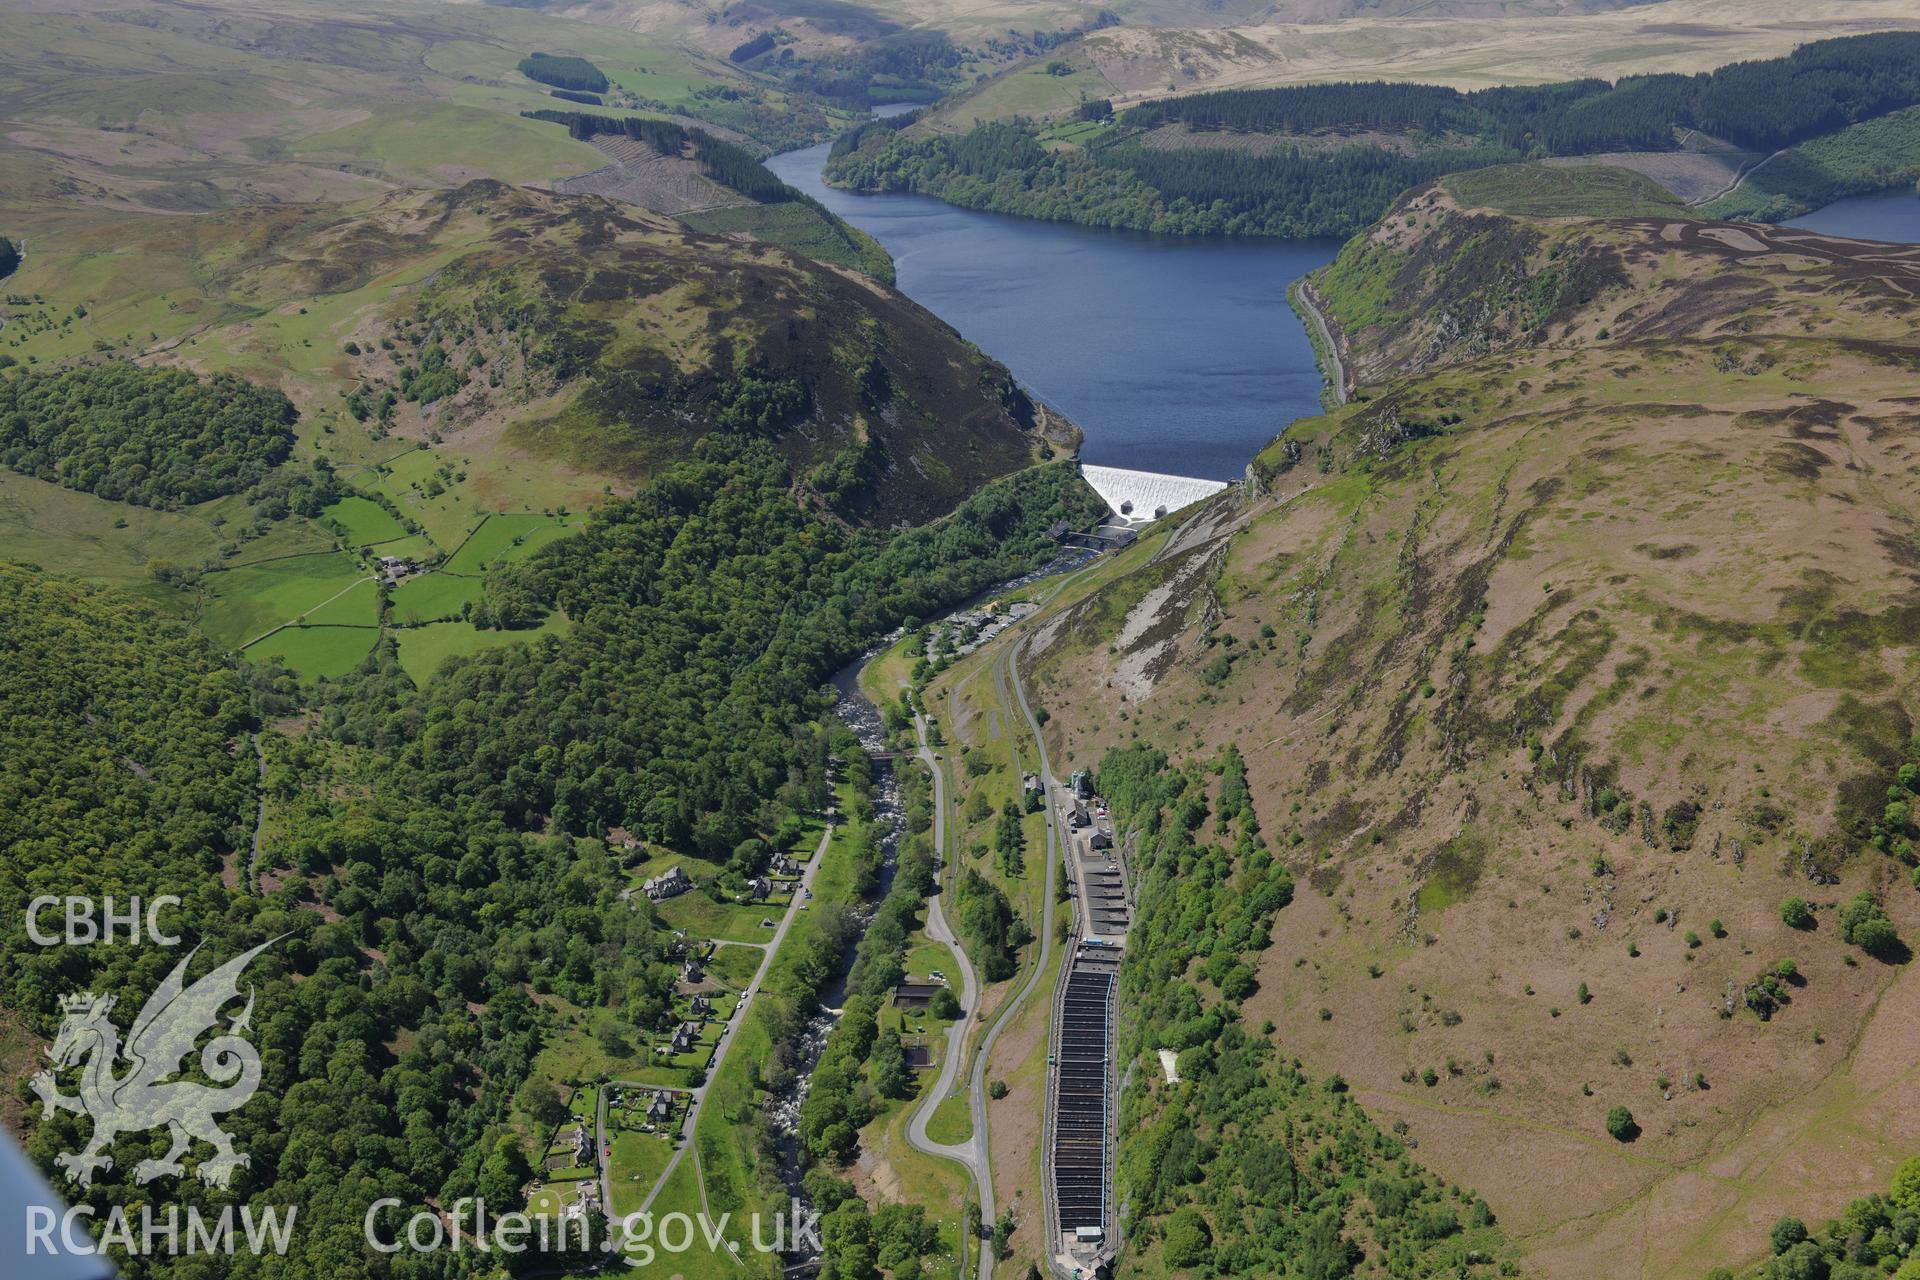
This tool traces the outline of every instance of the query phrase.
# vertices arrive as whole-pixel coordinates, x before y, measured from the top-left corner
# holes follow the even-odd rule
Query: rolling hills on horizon
[[[1106,8],[1045,0],[22,1],[0,12],[0,1132],[81,1215],[57,1246],[102,1239],[117,1271],[140,1280],[490,1280],[632,1269],[671,1280],[1218,1280],[1917,1280],[1920,1227],[1920,250],[1777,225],[1810,204],[1920,178],[1920,17],[1895,0],[1120,0]],[[1165,519],[1109,510],[1076,465],[1084,427],[1050,408],[1023,342],[1087,359],[1191,464],[1206,395],[1250,405],[1244,475]],[[786,184],[763,160],[805,146],[846,185],[1155,236],[1040,227],[894,198],[902,234]],[[1043,291],[1083,318],[1002,334],[916,302],[930,274],[1006,316]],[[1281,372],[1323,408],[1290,423],[1216,333],[1305,344]],[[172,932],[69,941],[137,896]],[[272,1212],[289,1237],[196,1248],[198,1230]],[[135,1245],[143,1212],[189,1219],[157,1249]],[[1124,253],[1152,261],[1144,289],[1103,289]],[[766,1244],[767,1222],[813,1212],[819,1233]],[[518,1222],[559,1245],[478,1248]],[[43,1280],[37,1252],[0,1269]]]

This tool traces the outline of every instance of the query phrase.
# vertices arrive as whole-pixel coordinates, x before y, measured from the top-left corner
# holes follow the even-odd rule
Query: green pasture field
[[[416,683],[422,685],[449,658],[469,655],[505,645],[530,641],[540,636],[565,630],[566,622],[559,614],[552,614],[540,628],[515,631],[503,630],[483,630],[465,621],[441,622],[415,627],[399,628],[394,631],[400,665]]]
[[[289,557],[338,550],[338,538],[318,522],[301,517],[293,517],[270,526],[264,534],[239,545],[232,557],[226,560],[225,567],[231,569]],[[235,499],[228,498],[193,509],[196,513],[222,512],[229,521],[240,518],[245,509],[235,503]]]
[[[370,626],[296,626],[284,628],[248,647],[244,652],[250,659],[275,658],[306,678],[336,678],[354,669],[371,651],[379,635],[378,629]]]
[[[401,623],[428,623],[461,618],[462,606],[477,603],[482,595],[482,580],[476,577],[460,577],[441,570],[408,578],[392,589],[391,595],[394,620]]]
[[[525,558],[541,547],[565,535],[569,530],[564,521],[537,513],[515,513],[489,515],[454,552],[443,567],[446,573],[479,575],[498,560],[517,561]]]
[[[771,204],[735,206],[682,215],[681,221],[695,230],[717,234],[743,232],[758,240],[816,259],[864,271],[891,284],[895,277],[891,256],[874,240],[853,228],[851,236],[843,237],[817,209],[797,201]]]
[[[367,546],[381,544],[408,537],[408,532],[391,513],[370,498],[351,494],[321,511],[322,518],[338,525],[350,546]]]
[[[652,1268],[665,1268],[660,1274],[676,1276],[683,1280],[740,1280],[774,1273],[771,1263],[753,1249],[737,1213],[726,1222],[725,1239],[740,1245],[738,1255],[728,1256],[725,1244],[711,1251],[699,1229],[694,1229],[692,1247],[683,1252],[669,1254],[654,1248]],[[656,1223],[670,1214],[680,1213],[697,1222],[704,1202],[695,1160],[691,1153],[682,1158],[650,1210]]]
[[[378,583],[370,578],[357,582],[345,592],[306,614],[306,622],[311,625],[378,626]]]
[[[294,158],[318,164],[339,164],[370,156],[389,172],[419,185],[441,185],[458,178],[468,163],[484,165],[489,175],[517,184],[554,180],[582,172],[605,162],[598,151],[541,122],[453,102],[426,102],[407,112],[382,112],[344,126],[298,139],[291,147]],[[449,138],[460,139],[460,147],[449,149]]]
[[[298,621],[369,576],[351,556],[338,552],[326,552],[257,563],[208,575],[203,583],[210,598],[202,612],[201,625],[214,639],[233,647],[241,647],[274,627]],[[371,625],[378,620],[369,603],[365,624]]]
[[[91,579],[124,586],[150,582],[153,567],[158,564],[193,565],[215,555],[220,538],[204,514],[211,503],[182,512],[167,512],[115,502],[0,468],[0,544],[8,558]]]

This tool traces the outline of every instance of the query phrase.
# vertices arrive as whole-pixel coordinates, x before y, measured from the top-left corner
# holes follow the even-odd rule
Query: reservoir
[[[1086,434],[1081,457],[1093,464],[1223,480],[1238,478],[1253,455],[1293,420],[1319,412],[1322,381],[1306,333],[1284,296],[1292,281],[1332,260],[1339,242],[1174,237],[1082,227],[969,210],[910,193],[855,194],[827,187],[821,178],[827,144],[775,155],[766,163],[779,177],[878,239],[895,258],[899,288],[1010,369],[1030,391],[1071,418]],[[1791,223],[1830,235],[1920,244],[1920,197],[1905,191],[1841,201]]]
[[[1910,189],[1890,193],[1842,200],[1793,221],[1789,225],[1841,237],[1899,243],[1920,243],[1920,196]]]
[[[1083,460],[1094,464],[1223,480],[1239,478],[1252,457],[1295,418],[1319,413],[1322,382],[1305,330],[1285,298],[1290,282],[1333,259],[1339,242],[1182,238],[1081,227],[968,210],[912,194],[858,195],[829,188],[820,180],[829,147],[822,145],[775,156],[766,163],[779,177],[878,239],[895,258],[899,288],[1010,369],[1028,389],[1084,429]]]

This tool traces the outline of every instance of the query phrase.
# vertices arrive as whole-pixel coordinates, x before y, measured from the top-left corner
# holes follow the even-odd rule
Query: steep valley
[[[107,1251],[123,1275],[490,1279],[644,1269],[675,1280],[1135,1279],[1920,1280],[1920,336],[1920,249],[1743,221],[1920,174],[1920,21],[1894,0],[1117,0],[1111,9],[1046,0],[488,1],[23,0],[0,23],[0,1166],[38,1167],[29,1203],[83,1205],[73,1243],[125,1212],[300,1211],[278,1252]],[[188,1093],[252,1056],[248,1092],[182,1149],[101,1083],[118,1054],[144,1089],[175,1043]],[[463,1247],[463,1205],[587,1232],[538,1258]],[[77,902],[110,924],[137,894],[179,942],[73,937]],[[1789,68],[1690,73],[1850,34]],[[1148,523],[1163,493],[1213,496]],[[1686,71],[1614,87],[1554,80]]]
[[[1689,1277],[1763,1252],[1767,1226],[1786,1213],[1817,1221],[1884,1185],[1920,1135],[1914,1046],[1920,987],[1900,945],[1870,953],[1845,941],[1837,907],[1870,892],[1905,937],[1920,926],[1907,789],[1919,610],[1913,250],[1685,218],[1537,216],[1539,191],[1491,183],[1468,205],[1449,183],[1413,191],[1315,280],[1360,385],[1352,404],[1291,427],[1250,466],[1248,481],[1107,565],[1098,590],[1070,594],[1032,625],[1023,668],[1051,715],[1046,734],[1058,768],[1135,768],[1142,750],[1203,778],[1241,758],[1259,840],[1241,834],[1235,865],[1270,854],[1291,870],[1297,891],[1253,952],[1204,924],[1186,979],[1251,1030],[1270,1018],[1280,1053],[1343,1079],[1369,1116],[1409,1138],[1414,1160],[1484,1198],[1526,1255],[1526,1275]],[[1164,814],[1133,831],[1144,912],[1205,862],[1167,853]],[[1212,1216],[1215,1247],[1237,1237],[1218,1197],[1228,1168],[1205,1165],[1205,1182],[1159,1207],[1200,1199]],[[1188,1103],[1145,1071],[1126,1105],[1146,1119]],[[1222,946],[1253,968],[1253,990],[1219,991]],[[1150,1275],[1156,1217],[1121,1266]],[[1602,1123],[1611,1107],[1629,1107],[1638,1131],[1619,1141]],[[1787,898],[1813,906],[1809,924],[1782,922]],[[1170,1031],[1150,1012],[1144,1049]],[[1791,982],[1766,979],[1791,958]]]

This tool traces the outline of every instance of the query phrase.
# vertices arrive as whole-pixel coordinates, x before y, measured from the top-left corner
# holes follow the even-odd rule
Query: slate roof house
[[[686,892],[694,886],[680,866],[676,865],[643,883],[643,891],[650,900],[659,901],[671,898]]]

